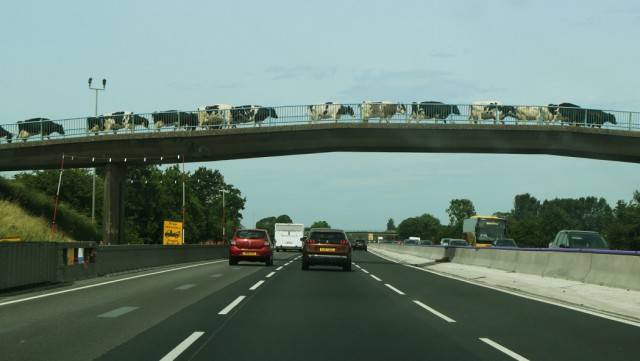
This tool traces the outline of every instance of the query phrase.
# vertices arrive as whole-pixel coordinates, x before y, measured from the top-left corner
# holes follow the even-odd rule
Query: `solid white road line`
[[[169,353],[163,357],[160,361],[170,361],[174,360],[185,350],[192,344],[200,337],[205,333],[203,332],[194,332],[186,339],[177,346]]]
[[[374,275],[370,275],[371,277],[378,281],[382,281],[382,280]]]
[[[265,282],[264,280],[260,280],[260,281],[253,285],[250,289],[250,290],[254,290],[256,289]]]
[[[276,272],[275,271],[270,273],[265,277],[268,278],[269,278],[273,276]]]
[[[366,269],[362,268],[361,269],[364,273],[369,274],[369,273]]]
[[[514,352],[487,338],[480,338],[480,340],[486,343],[504,353],[516,360],[521,361],[528,361],[528,359]]]
[[[389,284],[385,284],[385,286],[386,286],[394,291],[400,295],[404,295],[406,294],[401,291],[397,289]]]
[[[222,315],[223,315],[227,314],[244,299],[247,296],[239,296],[239,297],[226,307],[217,314]]]
[[[426,310],[443,319],[448,322],[452,322],[450,323],[457,322],[432,308],[428,306],[417,300],[412,301],[415,303]]]

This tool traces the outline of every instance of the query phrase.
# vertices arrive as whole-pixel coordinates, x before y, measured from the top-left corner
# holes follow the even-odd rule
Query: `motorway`
[[[106,277],[15,294],[0,294],[0,360],[369,360],[637,360],[640,330],[637,326],[487,288],[396,263],[369,252],[355,251],[353,272],[343,272],[341,268],[316,266],[307,271],[301,271],[300,253],[275,253],[274,266],[250,263],[229,266],[226,260],[193,263]]]

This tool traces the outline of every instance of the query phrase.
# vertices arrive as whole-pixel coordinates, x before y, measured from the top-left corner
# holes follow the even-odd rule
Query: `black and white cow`
[[[4,138],[8,141],[6,142],[11,144],[13,135],[9,131],[5,130],[1,125],[0,127],[0,138]]]
[[[468,119],[471,124],[472,119],[476,124],[478,120],[484,120],[493,119],[495,124],[498,120],[504,124],[504,118],[509,115],[514,113],[514,108],[511,106],[504,106],[502,102],[498,101],[475,101],[471,103],[470,114]]]
[[[242,106],[235,106],[230,109],[231,121],[232,125],[243,123],[252,123],[259,126],[261,122],[270,117],[276,119],[278,118],[277,114],[274,108],[268,107],[263,107],[259,105],[244,105]]]
[[[174,131],[178,128],[184,128],[190,131],[195,130],[198,123],[198,115],[194,113],[190,112],[181,112],[177,110],[169,110],[161,112],[155,112],[151,115],[154,123],[154,127],[159,131],[161,127],[174,127]]]
[[[412,110],[409,119],[409,124],[413,118],[418,124],[420,119],[435,119],[437,124],[439,120],[443,120],[446,124],[446,119],[450,114],[460,115],[459,108],[455,105],[451,105],[436,101],[424,101],[419,103],[415,102],[412,103]]]
[[[586,109],[571,103],[561,103],[557,105],[556,114],[557,119],[563,122],[568,122],[578,126],[586,125],[591,127],[595,126],[600,128],[604,123],[608,122],[615,125],[616,123],[615,115],[596,109]]]
[[[33,118],[24,121],[20,121],[17,123],[19,131],[17,138],[21,138],[24,142],[25,140],[32,135],[39,135],[45,137],[49,140],[51,133],[57,133],[61,135],[65,135],[64,130],[62,125],[53,122],[47,118]]]
[[[198,126],[205,128],[211,128],[218,129],[227,127],[231,125],[231,110],[234,106],[227,104],[217,104],[213,105],[205,106],[198,107]]]
[[[104,114],[97,117],[91,117],[87,118],[87,131],[97,133],[101,131],[107,132],[112,131],[115,133],[121,129],[133,129],[139,125],[147,128],[149,127],[149,123],[148,119],[128,111],[120,111],[111,113]]]
[[[309,123],[313,122],[317,120],[331,118],[336,122],[344,115],[354,117],[355,113],[352,107],[339,104],[335,104],[332,102],[327,102],[320,105],[311,105],[308,107],[310,115]]]
[[[513,113],[509,115],[516,119],[516,125],[520,121],[525,124],[530,120],[534,120],[541,123],[555,122],[556,118],[555,113],[555,109],[551,108],[555,105],[550,104],[547,107],[543,106],[517,106],[513,107]]]
[[[396,113],[401,114],[406,114],[406,107],[402,104],[397,103],[393,103],[389,101],[365,101],[360,105],[361,111],[361,116],[362,120],[366,123],[372,118],[379,118],[381,123],[384,119],[388,124],[389,121]]]

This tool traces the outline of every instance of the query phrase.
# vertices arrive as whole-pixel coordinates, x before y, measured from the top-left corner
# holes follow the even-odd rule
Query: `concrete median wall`
[[[411,254],[417,256],[423,255],[432,260],[445,260],[455,263],[501,270],[544,277],[564,279],[616,288],[640,291],[640,252],[576,250],[491,248],[475,247],[446,247],[438,246],[410,247],[392,244],[372,244],[368,246],[373,249],[378,248],[403,254]]]
[[[189,262],[228,258],[228,245],[184,245],[178,246],[142,245],[102,246],[92,242],[13,242],[11,243],[0,243],[0,290],[48,283],[71,282],[116,273]]]

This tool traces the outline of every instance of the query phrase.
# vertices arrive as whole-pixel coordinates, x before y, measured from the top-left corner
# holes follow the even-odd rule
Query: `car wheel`
[[[351,262],[348,263],[343,266],[343,270],[347,272],[350,272],[351,270]]]
[[[272,266],[273,264],[273,259],[271,256],[266,262],[266,266]]]
[[[302,270],[308,270],[309,268],[309,264],[303,260],[302,263],[302,267],[301,265]]]
[[[237,260],[233,258],[229,258],[229,265],[236,265],[238,264],[238,260]]]

